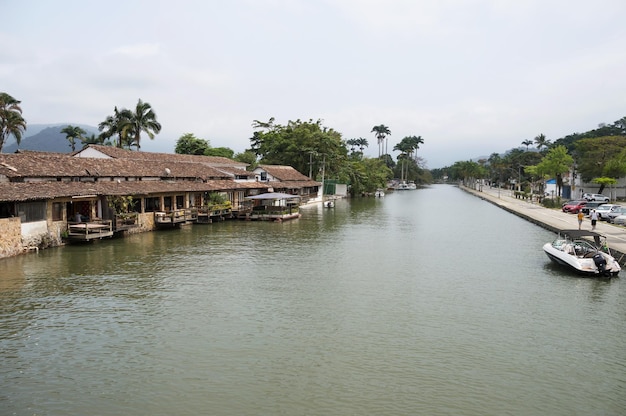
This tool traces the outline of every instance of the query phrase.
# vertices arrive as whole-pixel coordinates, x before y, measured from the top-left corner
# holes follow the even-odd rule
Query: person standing
[[[580,211],[579,209],[577,216],[579,228],[579,230],[581,230],[582,224],[584,218],[584,214],[581,209]]]
[[[597,221],[598,219],[598,213],[597,215],[595,208],[593,211],[592,209],[590,216],[591,218],[592,230],[595,230]]]

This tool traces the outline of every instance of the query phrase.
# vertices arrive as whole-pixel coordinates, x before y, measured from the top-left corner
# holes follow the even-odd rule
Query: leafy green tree
[[[250,170],[254,170],[258,164],[257,159],[257,155],[253,152],[250,150],[243,151],[245,152],[235,154],[233,159],[239,162],[245,163],[249,165],[248,169]]]
[[[161,131],[162,125],[156,120],[156,115],[150,104],[139,99],[134,111],[130,111],[126,114],[128,118],[126,128],[128,128],[131,142],[129,143],[129,147],[132,145],[136,146],[137,150],[140,150],[140,145],[141,133],[145,132],[151,140]]]
[[[76,140],[84,141],[83,135],[87,134],[85,130],[78,126],[66,125],[60,132],[65,134],[73,153],[75,150]]]
[[[3,91],[0,95],[0,153],[7,139],[11,135],[15,138],[18,145],[20,144],[23,132],[26,130],[26,122],[22,116],[22,110],[20,104],[22,103]]]
[[[626,137],[622,136],[607,136],[609,137],[587,138],[578,140],[574,145],[574,156],[576,157],[577,169],[582,178],[586,183],[596,177],[600,177],[604,175],[604,170],[606,165],[614,156],[619,154],[626,146]]]
[[[225,157],[231,159],[234,157],[234,151],[231,149],[227,147],[219,147],[217,148],[209,147],[205,153],[206,156],[216,156]]]
[[[349,183],[349,191],[352,196],[357,196],[366,193],[372,193],[379,188],[386,188],[387,181],[392,177],[392,173],[383,160],[376,158],[366,158],[358,160],[351,160],[343,163],[338,174],[338,180]]]
[[[549,175],[556,178],[557,182],[557,195],[560,196],[563,182],[562,177],[563,174],[568,172],[574,163],[573,156],[569,155],[565,146],[559,146],[561,145],[551,148],[536,167],[535,172],[540,175]]]
[[[321,120],[304,122],[300,120],[290,121],[284,126],[275,123],[272,117],[267,123],[255,120],[252,127],[256,129],[251,140],[251,150],[259,157],[260,163],[267,164],[288,165],[303,173],[310,172],[321,172],[323,165],[327,179],[336,175],[342,162],[346,160],[348,151],[341,138],[341,134],[331,128],[323,126]]]
[[[175,148],[175,153],[179,154],[202,155],[206,155],[209,150],[210,146],[208,141],[206,140],[195,137],[192,133],[186,133],[178,139]]]
[[[383,124],[372,127],[372,132],[374,132],[377,139],[379,150],[379,157],[381,157],[383,153],[384,148],[384,154],[387,154],[386,143],[385,141],[388,135],[391,135],[389,128]],[[383,143],[386,145],[383,147]]]

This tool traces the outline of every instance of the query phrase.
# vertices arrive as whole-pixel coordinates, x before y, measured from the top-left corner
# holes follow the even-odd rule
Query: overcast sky
[[[117,107],[133,108],[139,98],[151,104],[164,129],[152,142],[144,136],[142,150],[172,153],[177,139],[186,132],[209,141],[213,147],[230,147],[238,153],[249,147],[253,121],[274,118],[280,125],[292,120],[322,119],[324,125],[340,132],[344,139],[364,137],[371,143],[367,155],[378,155],[373,125],[384,124],[390,128],[389,150],[405,136],[418,135],[425,140],[419,152],[431,169],[520,146],[521,142],[543,133],[551,141],[572,133],[587,131],[626,116],[626,0],[276,0],[136,1],[0,0],[0,90],[22,101],[23,116],[29,124],[54,123],[98,125]]]

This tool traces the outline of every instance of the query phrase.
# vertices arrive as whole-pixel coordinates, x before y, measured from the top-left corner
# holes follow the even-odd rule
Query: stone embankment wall
[[[0,220],[0,258],[9,257],[22,253],[23,249],[21,231],[21,222],[19,218],[4,218]]]

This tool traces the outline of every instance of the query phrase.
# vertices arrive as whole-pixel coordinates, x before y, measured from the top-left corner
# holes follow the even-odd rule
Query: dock
[[[577,215],[563,212],[557,208],[547,208],[536,202],[513,197],[510,190],[494,188],[483,185],[480,190],[459,186],[463,190],[533,223],[556,233],[564,229],[576,229],[578,225]],[[626,227],[611,224],[604,221],[598,221],[595,231],[606,236],[608,245],[612,254],[622,267],[626,267]],[[584,218],[583,229],[591,230],[591,222],[589,218]]]

